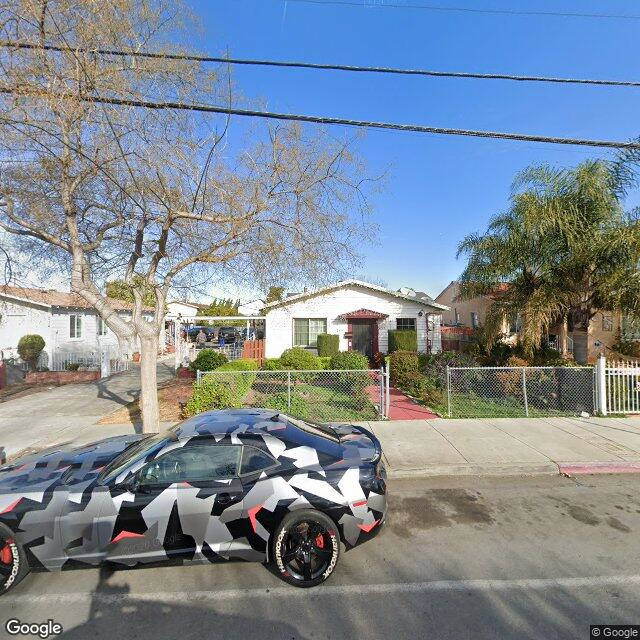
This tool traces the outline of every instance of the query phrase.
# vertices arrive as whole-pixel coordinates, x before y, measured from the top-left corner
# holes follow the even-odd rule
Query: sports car
[[[19,583],[30,570],[57,570],[109,563],[127,566],[157,563],[210,563],[237,559],[273,563],[278,574],[288,583],[307,588],[325,581],[335,568],[343,544],[346,551],[376,535],[384,523],[386,510],[386,477],[379,440],[367,430],[355,425],[320,426],[265,409],[238,409],[202,413],[158,434],[117,436],[76,448],[56,447],[0,467],[0,592],[4,593]]]

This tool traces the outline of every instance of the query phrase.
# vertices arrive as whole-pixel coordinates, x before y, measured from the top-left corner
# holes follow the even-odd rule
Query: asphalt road
[[[33,575],[0,601],[0,623],[12,617],[25,622],[41,622],[50,617],[64,626],[60,638],[97,640],[103,638],[222,638],[263,639],[386,638],[474,638],[589,638],[589,623],[640,624],[640,476],[593,476],[575,481],[569,478],[396,480],[390,486],[392,508],[387,527],[374,541],[343,555],[332,578],[321,587],[305,591],[285,585],[261,565],[237,563],[211,566],[171,567],[110,572],[93,569]]]

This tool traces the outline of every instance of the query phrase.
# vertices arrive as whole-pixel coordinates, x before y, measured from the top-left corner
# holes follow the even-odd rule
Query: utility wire
[[[486,9],[452,6],[388,3],[383,0],[378,2],[363,0],[359,2],[346,0],[287,0],[287,2],[317,5],[351,6],[362,8],[399,9],[422,10],[437,12],[449,12],[502,15],[527,16],[588,18],[593,19],[640,20],[640,15],[626,14],[611,14],[551,11],[508,9]]]
[[[226,107],[215,105],[166,101],[159,102],[146,100],[125,99],[96,95],[77,95],[69,93],[58,93],[25,89],[17,90],[7,87],[0,87],[0,93],[9,94],[28,95],[103,104],[160,110],[164,109],[235,115],[245,117],[254,117],[273,120],[303,122],[334,125],[436,134],[487,138],[541,143],[624,149],[640,149],[640,142],[628,142],[544,136],[529,134],[438,127],[421,125],[357,120],[332,117],[262,111]]]
[[[60,52],[86,52],[99,55],[192,61],[204,63],[223,63],[236,65],[261,66],[284,68],[296,68],[318,70],[333,70],[338,71],[440,77],[480,79],[569,84],[632,87],[640,87],[640,81],[564,78],[560,77],[528,76],[507,74],[439,71],[432,70],[379,67],[301,62],[297,61],[280,61],[256,59],[248,59],[139,51],[132,50],[96,49],[76,48],[67,46],[5,41],[0,41],[0,47],[8,48],[46,50]]]

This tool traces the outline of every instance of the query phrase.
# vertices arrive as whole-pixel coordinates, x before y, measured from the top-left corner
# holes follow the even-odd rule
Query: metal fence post
[[[608,414],[607,400],[606,362],[606,358],[604,355],[600,355],[596,362],[596,393],[597,405],[596,409],[604,416]]]
[[[384,392],[385,380],[384,373],[384,369],[381,365],[379,372],[379,415],[380,419],[384,418],[384,403],[385,405]]]
[[[291,373],[289,370],[287,373],[287,407],[288,412],[292,411],[291,410]]]
[[[196,381],[197,385],[200,385],[201,381],[201,371],[199,368],[196,373]]]
[[[386,390],[385,415],[388,420],[390,417],[390,365],[391,364],[387,363],[386,370],[386,378],[385,382]]]
[[[528,399],[527,395],[526,378],[526,367],[522,367],[522,381],[523,395],[525,411],[525,416],[528,417],[529,415]]]
[[[446,368],[447,384],[447,395],[448,413],[448,417],[451,418],[451,381],[450,368],[448,364]]]

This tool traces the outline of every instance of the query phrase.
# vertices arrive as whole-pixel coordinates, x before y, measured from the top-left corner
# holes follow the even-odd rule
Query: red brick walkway
[[[400,391],[391,386],[390,393],[389,414],[388,419],[393,420],[414,420],[435,419],[439,417],[421,404],[417,403]],[[372,401],[377,405],[380,399],[380,388],[376,385],[371,385],[366,390]]]

